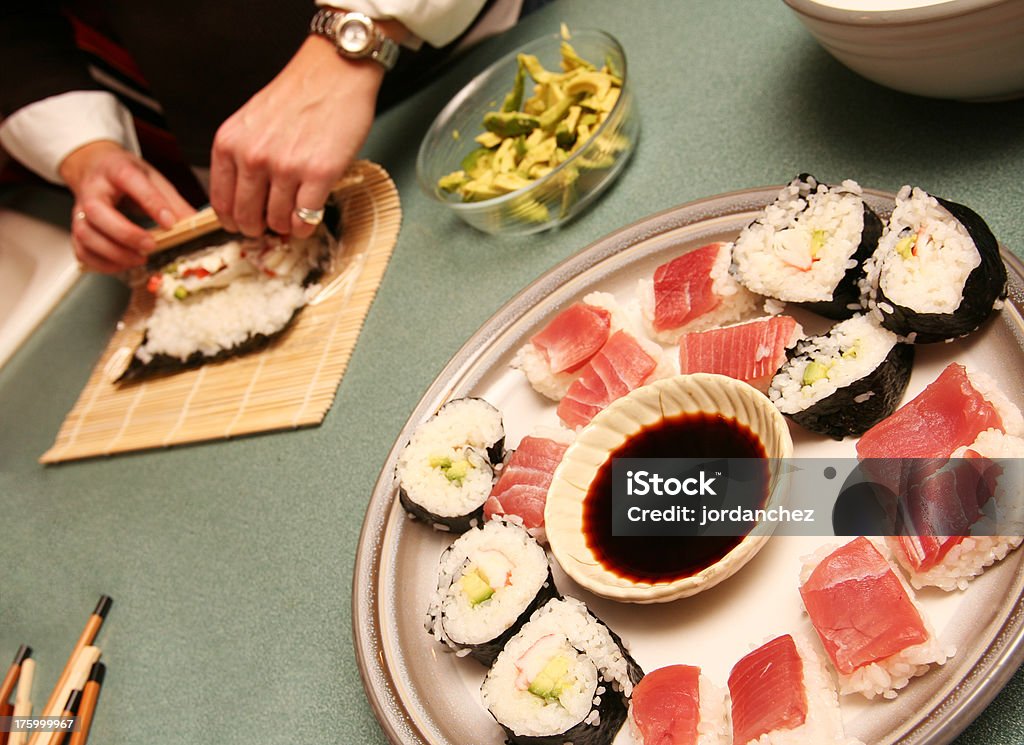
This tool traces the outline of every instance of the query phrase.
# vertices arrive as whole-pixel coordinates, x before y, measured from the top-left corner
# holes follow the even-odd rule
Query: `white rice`
[[[239,278],[221,289],[189,295],[182,300],[158,298],[147,324],[145,341],[136,351],[136,356],[142,363],[149,363],[155,355],[162,354],[184,361],[197,351],[208,357],[240,345],[258,334],[270,336],[284,328],[297,310],[307,303],[309,289],[283,280],[252,276]]]
[[[878,290],[894,303],[920,313],[953,313],[960,305],[968,276],[981,262],[981,256],[963,225],[922,189],[905,185],[898,191],[895,207],[874,254],[865,264],[866,278],[861,288],[868,294],[868,306],[875,307]],[[896,251],[897,244],[906,237],[917,234],[915,253],[906,258]],[[892,305],[880,304],[876,310],[883,313],[892,313]]]
[[[548,736],[561,733],[584,721],[595,726],[600,723],[595,711],[601,695],[620,695],[628,698],[632,692],[632,683],[629,678],[627,661],[606,627],[589,614],[584,603],[571,597],[550,601],[532,615],[528,623],[510,640],[489,671],[481,688],[483,704],[497,721],[508,727],[518,736]],[[574,658],[570,673],[576,680],[576,685],[556,701],[550,701],[516,687],[515,682],[518,672],[516,664],[537,640],[553,634],[562,640],[562,654]]]
[[[880,327],[872,317],[859,315],[835,325],[826,336],[812,338],[798,347],[798,354],[790,359],[773,378],[768,393],[769,397],[783,413],[792,414],[801,412],[846,386],[871,374],[885,359],[899,339],[895,334]],[[804,384],[804,374],[812,361],[827,367],[827,374],[808,385]],[[865,394],[852,399],[854,404],[867,402],[872,396]]]
[[[1003,430],[1006,434],[1016,437],[1024,436],[1024,417],[1019,409],[1000,388],[994,378],[984,372],[967,370],[967,375],[971,384],[995,409],[999,415],[1003,425]]]
[[[696,745],[731,745],[731,730],[726,691],[713,684],[702,671],[699,676],[698,693],[698,702],[699,720],[697,726],[698,739]],[[646,743],[635,722],[633,715],[632,701],[629,708],[628,721],[631,735],[636,745],[659,745],[659,743]]]
[[[749,291],[735,280],[730,273],[732,243],[722,243],[710,272],[713,293],[720,299],[719,304],[708,312],[677,328],[658,331],[654,329],[655,299],[653,278],[646,278],[638,281],[637,293],[641,307],[644,329],[648,336],[665,345],[675,345],[682,333],[703,330],[736,323],[759,315],[765,299]]]
[[[437,592],[432,600],[428,613],[427,630],[439,641],[455,649],[468,645],[480,644],[494,639],[511,627],[542,589],[548,580],[549,565],[544,549],[520,526],[500,518],[489,520],[481,529],[470,530],[454,542],[442,555],[439,563]],[[472,571],[482,550],[498,551],[510,561],[511,569],[507,584],[496,589],[489,599],[474,605],[460,587],[459,580],[468,571]]]
[[[905,648],[899,652],[879,661],[870,663],[857,669],[848,675],[835,670],[840,695],[859,693],[869,700],[879,695],[886,699],[891,699],[915,677],[925,674],[932,664],[942,665],[957,652],[955,646],[940,644],[927,620],[918,608],[928,637],[925,642]],[[800,578],[801,586],[805,583],[817,565],[840,546],[835,544],[822,546],[810,556],[804,557]],[[913,590],[902,576],[890,566],[912,603],[917,607]],[[872,544],[891,563],[891,553],[875,539]]]
[[[794,643],[803,664],[804,687],[807,703],[807,714],[803,725],[792,729],[777,729],[764,734],[748,743],[735,743],[738,745],[863,745],[859,740],[845,735],[836,689],[827,669],[823,656],[819,654],[809,640],[800,635],[793,634]]]
[[[851,179],[832,189],[813,180],[806,182],[793,181],[781,190],[773,203],[766,207],[762,216],[742,231],[733,248],[733,272],[740,283],[755,293],[790,302],[832,301],[834,289],[843,278],[860,243],[864,225],[864,214],[861,187]],[[816,232],[824,237],[824,242],[808,268],[803,269],[786,260],[793,249],[809,251]]]

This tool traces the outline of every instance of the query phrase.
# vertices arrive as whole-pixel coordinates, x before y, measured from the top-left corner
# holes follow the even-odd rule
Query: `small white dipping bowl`
[[[1012,99],[1024,95],[1024,0],[784,0],[819,43],[841,63],[869,79],[896,90],[928,97],[974,101],[992,101]]]
[[[760,440],[769,459],[790,458],[793,452],[793,445],[785,419],[768,398],[747,384],[721,375],[699,373],[663,379],[637,389],[612,403],[581,430],[556,470],[548,494],[545,510],[545,526],[551,550],[562,569],[576,582],[597,595],[615,600],[640,603],[665,602],[692,595],[714,586],[731,576],[749,561],[765,544],[770,534],[756,528],[720,560],[696,574],[671,581],[651,583],[630,580],[604,567],[587,544],[584,528],[584,502],[593,479],[611,455],[633,436],[667,418],[689,413],[719,413],[748,427]],[[786,484],[782,469],[772,469],[770,505],[784,502]]]

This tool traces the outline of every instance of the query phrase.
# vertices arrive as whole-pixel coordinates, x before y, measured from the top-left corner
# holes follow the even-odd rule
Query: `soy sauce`
[[[742,541],[745,536],[613,536],[612,531],[612,461],[617,458],[766,458],[765,446],[749,427],[721,414],[698,412],[669,417],[634,434],[605,460],[591,484],[583,504],[584,535],[588,546],[605,569],[627,580],[649,582],[668,582],[694,575],[717,562]]]

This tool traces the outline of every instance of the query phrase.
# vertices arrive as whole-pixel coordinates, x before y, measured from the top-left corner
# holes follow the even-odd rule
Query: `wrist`
[[[319,8],[311,20],[309,30],[311,34],[329,40],[341,57],[349,60],[372,61],[386,71],[393,68],[399,55],[399,44],[410,36],[402,24],[392,19],[374,19],[363,13],[345,10],[337,7],[330,6]]]
[[[75,149],[64,158],[58,167],[58,172],[62,180],[74,191],[76,190],[91,167],[96,160],[114,152],[126,152],[120,143],[110,140],[97,140],[85,144]]]

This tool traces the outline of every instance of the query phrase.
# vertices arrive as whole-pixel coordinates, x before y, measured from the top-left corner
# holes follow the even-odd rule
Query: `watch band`
[[[383,34],[369,17],[361,13],[343,11],[330,8],[320,8],[310,22],[310,32],[325,37],[334,44],[339,54],[350,59],[372,59],[386,70],[392,70],[397,60],[400,46],[392,39]],[[344,38],[343,31],[348,26],[360,27],[365,35],[365,40],[354,47]]]

